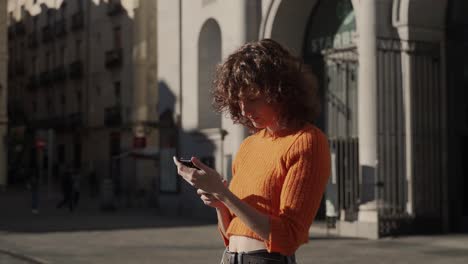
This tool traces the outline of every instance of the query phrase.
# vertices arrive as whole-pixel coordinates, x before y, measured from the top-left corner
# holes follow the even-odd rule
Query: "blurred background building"
[[[198,156],[230,180],[232,161],[241,142],[248,134],[246,130],[212,111],[210,89],[215,66],[245,42],[265,38],[272,38],[283,44],[312,67],[318,77],[323,108],[317,125],[329,135],[332,157],[332,173],[318,218],[327,219],[329,228],[336,234],[374,238],[404,233],[425,232],[466,232],[468,224],[468,167],[468,107],[466,103],[468,96],[468,2],[464,0],[246,0],[159,0],[109,1],[99,0],[10,1],[8,6],[9,72],[9,144],[23,140],[27,150],[8,148],[18,153],[9,154],[10,171],[18,170],[8,176],[20,175],[15,156],[22,152],[33,161],[41,145],[53,146],[45,152],[40,167],[71,164],[83,171],[96,171],[100,181],[112,178],[115,193],[125,193],[121,188],[145,189],[158,198],[161,212],[185,216],[216,218],[213,210],[202,204],[192,187],[179,180],[171,156]],[[126,158],[140,148],[139,156],[156,157],[156,161]]]
[[[11,68],[8,72],[10,88],[9,100],[10,130],[10,143],[12,147],[10,153],[10,183],[29,177],[27,168],[35,167],[42,172],[41,177],[52,190],[60,180],[60,173],[68,166],[80,171],[84,184],[92,174],[98,176],[98,183],[107,178],[112,180],[113,186],[106,186],[118,192],[131,191],[149,194],[154,184],[157,170],[155,160],[138,160],[127,158],[126,154],[137,148],[156,148],[159,142],[155,127],[157,120],[156,108],[157,104],[156,52],[156,25],[154,16],[156,5],[154,1],[129,0],[125,1],[61,0],[9,0],[8,5],[9,27],[8,33],[10,58],[9,63]],[[131,181],[124,181],[122,174],[132,174]]]
[[[7,180],[7,148],[5,144],[6,140],[8,124],[7,105],[7,97],[8,93],[7,84],[7,63],[8,59],[7,48],[7,13],[6,11],[7,5],[5,1],[0,2],[0,189],[5,187]]]

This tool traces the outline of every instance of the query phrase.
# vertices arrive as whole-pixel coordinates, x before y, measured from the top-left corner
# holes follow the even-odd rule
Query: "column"
[[[376,185],[376,168],[378,164],[377,155],[377,122],[376,118],[377,104],[377,46],[376,23],[376,0],[354,0],[353,4],[357,14],[357,29],[358,37],[357,41],[359,57],[358,102],[358,125],[359,147],[359,157],[361,188],[361,204],[358,219],[363,222],[377,222]]]

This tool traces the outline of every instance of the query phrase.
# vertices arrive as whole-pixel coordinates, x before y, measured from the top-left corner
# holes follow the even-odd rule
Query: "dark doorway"
[[[329,0],[325,1],[319,1],[312,12],[308,22],[303,46],[304,62],[309,65],[317,76],[323,112],[315,124],[325,132],[329,138],[332,156],[332,172],[322,204],[317,216],[318,219],[326,219],[333,224],[340,216],[340,212],[345,211],[345,220],[354,221],[357,215],[359,195],[358,176],[358,163],[357,148],[358,144],[357,131],[357,72],[358,68],[356,46],[352,39],[356,29],[355,14],[350,0]]]
[[[454,0],[449,3],[447,18],[447,111],[447,119],[448,125],[447,129],[448,159],[448,173],[449,217],[450,231],[455,232],[468,232],[468,193],[465,191],[468,190],[468,110],[468,18],[468,1],[464,0]]]

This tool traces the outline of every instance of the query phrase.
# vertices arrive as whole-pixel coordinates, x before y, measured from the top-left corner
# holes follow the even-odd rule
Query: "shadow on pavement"
[[[0,192],[0,232],[10,232],[39,233],[54,232],[95,231],[129,229],[166,228],[188,226],[198,226],[215,224],[214,220],[196,219],[184,217],[163,215],[156,208],[146,207],[129,208],[121,207],[113,211],[104,211],[100,209],[99,203],[92,200],[87,200],[81,201],[77,208],[72,212],[65,208],[58,209],[55,207],[58,199],[55,197],[44,197],[41,201],[38,214],[33,214],[30,207],[29,194],[25,192],[10,194],[4,192]]]

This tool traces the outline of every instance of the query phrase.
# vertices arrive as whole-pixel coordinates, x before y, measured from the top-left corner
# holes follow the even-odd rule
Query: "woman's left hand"
[[[198,158],[194,157],[191,158],[192,163],[199,169],[196,169],[185,166],[178,161],[176,157],[173,157],[174,162],[178,169],[178,174],[184,178],[184,180],[196,188],[212,194],[216,193],[220,193],[227,188],[223,182],[220,174],[200,161]]]

